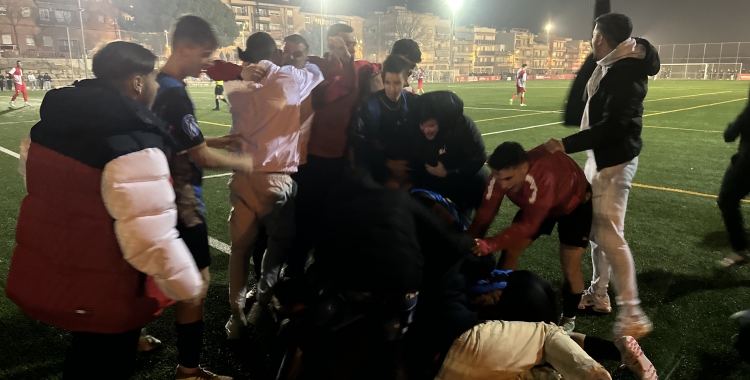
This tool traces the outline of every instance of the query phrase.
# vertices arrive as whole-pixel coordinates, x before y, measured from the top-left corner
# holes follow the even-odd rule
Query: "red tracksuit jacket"
[[[512,247],[527,239],[533,239],[546,218],[568,215],[585,200],[588,183],[584,173],[574,160],[562,152],[550,153],[541,145],[527,152],[530,166],[523,189],[516,193],[506,193],[491,175],[481,204],[468,232],[471,236],[478,239],[484,255]],[[522,209],[522,218],[497,235],[489,238],[483,238],[497,213],[506,194],[514,204]]]

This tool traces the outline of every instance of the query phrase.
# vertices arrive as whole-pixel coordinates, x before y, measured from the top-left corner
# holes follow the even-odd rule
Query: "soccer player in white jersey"
[[[516,80],[516,86],[517,90],[515,95],[510,99],[510,105],[513,105],[515,99],[520,95],[521,99],[521,106],[526,106],[525,101],[526,84],[527,74],[526,70],[527,64],[523,64],[521,68],[518,70]]]

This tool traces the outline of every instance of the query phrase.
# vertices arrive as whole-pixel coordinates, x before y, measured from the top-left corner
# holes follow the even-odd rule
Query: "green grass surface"
[[[725,125],[741,110],[747,98],[747,84],[741,82],[653,81],[647,98],[643,150],[630,199],[626,224],[627,238],[634,253],[641,296],[646,313],[653,318],[655,331],[641,341],[644,351],[654,363],[662,379],[750,379],[750,365],[740,362],[730,346],[737,327],[726,318],[732,313],[750,306],[750,268],[716,271],[714,262],[730,250],[714,198],[675,192],[681,190],[709,195],[717,194],[723,173],[737,145],[724,143],[721,134]],[[484,136],[489,151],[503,141],[518,141],[529,149],[553,137],[559,138],[575,132],[558,125],[542,125],[558,122],[569,83],[561,81],[529,81],[527,108],[507,104],[514,90],[513,83],[479,83],[448,85],[426,84],[426,90],[450,89],[465,100],[468,114],[476,120]],[[228,255],[213,249],[212,282],[205,314],[206,325],[203,363],[216,372],[231,375],[238,379],[265,379],[267,375],[267,351],[274,332],[268,323],[248,332],[249,338],[234,344],[226,341],[223,327],[229,315],[227,282]],[[0,379],[59,379],[69,334],[25,317],[3,294],[0,298]],[[15,224],[24,189],[15,158],[0,151],[0,286],[3,290],[14,243]],[[169,310],[148,326],[151,333],[164,341],[166,347],[160,352],[139,356],[137,379],[171,379],[176,362],[175,335],[173,312]],[[37,119],[42,92],[31,92],[32,107],[0,111],[0,146],[18,153],[18,145]],[[539,272],[559,290],[561,282],[556,237],[542,237],[522,256],[519,267]],[[211,236],[223,242],[229,242],[227,219],[229,211],[226,177],[205,180],[205,195]],[[213,87],[192,89],[203,133],[209,137],[225,134],[231,121],[225,109],[213,113]],[[585,315],[578,317],[577,332],[609,337],[616,313],[607,316]],[[516,208],[507,201],[491,231],[508,225]],[[616,379],[634,379],[626,369],[617,369],[617,363],[604,363]],[[590,260],[584,259],[584,272],[587,279],[591,272]],[[586,154],[576,154],[575,159],[582,164]],[[11,97],[6,91],[0,97]]]

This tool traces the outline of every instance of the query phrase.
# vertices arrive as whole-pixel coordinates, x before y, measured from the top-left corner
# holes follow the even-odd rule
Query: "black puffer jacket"
[[[739,146],[739,151],[743,153],[750,154],[750,101],[749,101],[742,113],[731,123],[728,126],[724,133],[724,138],[726,142],[734,142],[738,137],[742,137]]]
[[[658,52],[647,40],[636,38],[637,43],[645,48],[646,56],[642,59],[628,58],[615,62],[600,83],[598,90],[589,101],[589,123],[591,128],[562,139],[566,152],[573,153],[591,149],[594,153],[598,170],[628,162],[639,155],[642,148],[641,134],[642,130],[643,102],[648,92],[648,77],[658,74],[660,67]],[[598,66],[592,54],[586,60],[578,75],[570,92],[565,114],[566,125],[580,126],[586,104],[585,93],[586,84]]]
[[[473,120],[464,115],[464,103],[455,93],[448,91],[437,91],[428,93],[419,97],[409,115],[409,125],[411,138],[414,143],[412,148],[418,164],[428,164],[434,167],[438,162],[442,162],[448,172],[448,177],[469,177],[477,173],[483,166],[487,158],[485,147],[482,137]],[[436,137],[431,141],[426,139],[420,128],[420,121],[424,114],[438,115],[437,120],[440,129]],[[415,167],[419,170],[423,165]]]

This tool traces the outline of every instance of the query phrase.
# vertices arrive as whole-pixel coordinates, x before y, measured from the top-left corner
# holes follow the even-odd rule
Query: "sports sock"
[[[219,99],[226,104],[228,104],[226,99],[225,98],[221,98],[223,99]]]
[[[216,108],[218,109],[219,107],[219,100],[217,99],[215,99]]]
[[[177,339],[176,346],[178,350],[178,364],[185,368],[196,368],[199,366],[201,353],[203,346],[203,341],[204,321],[202,320],[188,324],[176,324]]]
[[[614,342],[591,336],[586,336],[584,339],[584,351],[596,361],[604,360],[621,361],[621,354],[615,345]]]
[[[567,289],[563,289],[563,316],[569,318],[574,318],[578,309],[578,305],[582,297],[583,293],[573,294]]]

